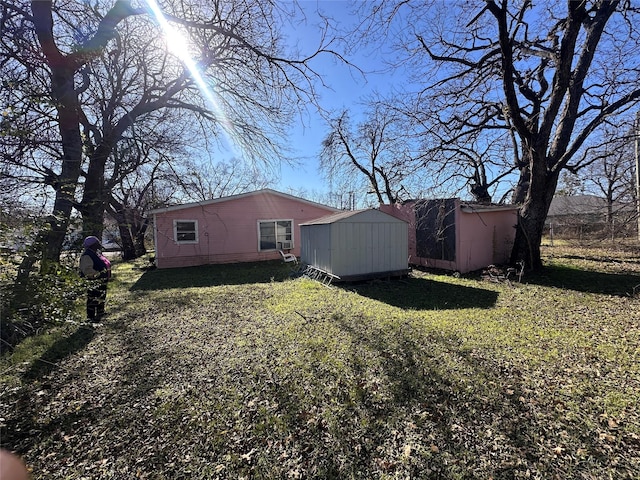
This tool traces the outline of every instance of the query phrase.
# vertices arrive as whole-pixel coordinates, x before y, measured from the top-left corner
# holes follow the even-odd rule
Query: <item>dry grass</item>
[[[94,330],[70,325],[24,343],[11,357],[2,358],[2,445],[21,453],[33,470],[33,479],[128,478],[176,479],[301,478],[567,479],[638,478],[640,472],[640,295],[632,295],[640,280],[640,255],[636,252],[554,246],[545,249],[548,271],[512,286],[482,281],[479,276],[457,277],[416,271],[407,279],[328,288],[307,279],[288,279],[289,268],[279,263],[142,272],[131,265],[118,265],[105,325]]]

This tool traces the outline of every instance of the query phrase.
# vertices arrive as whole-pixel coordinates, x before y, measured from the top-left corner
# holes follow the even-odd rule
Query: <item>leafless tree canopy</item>
[[[410,149],[416,143],[405,130],[404,116],[395,109],[381,102],[371,102],[368,107],[365,115],[366,119],[354,126],[346,110],[328,121],[330,129],[324,140],[321,155],[321,168],[332,182],[343,176],[353,179],[359,178],[364,180],[366,192],[375,197],[375,204],[395,203],[410,197],[417,175],[421,168],[422,158]]]
[[[418,1],[385,1],[372,10],[363,3],[361,11],[369,16],[363,32],[367,39],[379,38],[394,41],[396,58],[392,61],[413,71],[413,82],[420,87],[414,92],[416,121],[429,125],[429,132],[443,145],[489,145],[501,136],[513,142],[513,159],[495,173],[502,174],[510,168],[517,169],[513,201],[523,206],[512,261],[524,259],[531,268],[541,267],[539,250],[545,218],[561,171],[569,167],[577,170],[582,166],[575,161],[593,133],[630,112],[640,99],[640,70],[637,53],[640,49],[639,8],[630,2],[595,0],[582,2],[553,0],[543,2],[495,0],[479,1]]]
[[[55,194],[43,256],[51,261],[57,259],[73,208],[82,212],[86,233],[99,234],[111,190],[128,175],[134,174],[142,157],[133,155],[153,142],[159,151],[163,142],[176,143],[180,138],[166,131],[168,123],[180,122],[179,132],[185,122],[176,112],[189,112],[203,134],[233,149],[234,154],[256,161],[276,162],[284,152],[283,141],[292,115],[316,101],[315,87],[322,81],[312,62],[319,55],[337,55],[331,49],[331,40],[325,36],[307,51],[292,51],[285,46],[282,28],[291,23],[298,8],[295,3],[251,0],[206,2],[179,0],[156,3],[152,1],[102,0],[90,3],[0,0],[2,35],[0,69],[4,83],[1,95],[3,114],[2,170],[17,181],[39,182]],[[193,143],[194,129],[182,140]]]

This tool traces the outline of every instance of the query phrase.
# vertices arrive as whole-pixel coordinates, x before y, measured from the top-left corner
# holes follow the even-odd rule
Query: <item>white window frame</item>
[[[174,242],[177,244],[195,244],[199,243],[198,226],[198,221],[189,219],[173,219],[173,230]],[[195,240],[179,240],[178,235],[178,223],[193,223],[194,225]],[[184,231],[180,233],[185,233]],[[190,233],[190,231],[186,233]]]
[[[294,226],[295,224],[293,219],[262,219],[257,221],[258,251],[273,251],[285,249],[289,250],[294,248]],[[262,248],[261,225],[265,223],[275,223],[275,248]],[[290,239],[284,239],[278,240],[277,225],[278,222],[290,222],[291,228]],[[290,242],[290,247],[282,247],[283,242]]]

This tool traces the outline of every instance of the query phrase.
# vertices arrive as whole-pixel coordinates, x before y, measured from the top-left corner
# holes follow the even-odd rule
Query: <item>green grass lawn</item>
[[[109,294],[108,317],[100,328],[68,324],[26,341],[0,361],[2,445],[23,455],[35,479],[134,478],[165,479],[518,479],[640,479],[640,252],[545,248],[546,272],[512,285],[488,282],[475,275],[461,277],[416,271],[406,279],[352,284],[330,288],[305,278],[289,278],[290,268],[279,262],[144,271],[131,264],[117,264]]]

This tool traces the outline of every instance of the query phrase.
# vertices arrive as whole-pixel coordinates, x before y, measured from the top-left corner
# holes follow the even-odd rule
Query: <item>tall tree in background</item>
[[[583,191],[605,199],[607,208],[606,219],[609,232],[613,237],[616,228],[629,226],[636,217],[635,153],[634,149],[635,129],[632,120],[602,130],[602,135],[596,137],[590,146],[584,150],[584,154],[579,163],[586,166],[575,173],[579,176]],[[573,165],[568,165],[567,169],[571,171]]]
[[[116,146],[137,123],[153,118],[152,123],[160,120],[167,110],[180,109],[200,115],[212,136],[225,134],[246,157],[275,159],[291,113],[315,98],[314,83],[319,77],[309,64],[314,56],[327,51],[322,44],[307,57],[284,52],[278,26],[291,19],[296,4],[247,0],[237,2],[215,1],[203,3],[186,0],[163,3],[164,13],[159,13],[154,1],[143,2],[137,7],[125,0],[70,4],[47,1],[0,1],[3,31],[1,68],[15,94],[16,107],[11,114],[24,128],[11,128],[13,152],[19,154],[20,167],[41,175],[41,180],[56,192],[48,229],[41,238],[43,266],[58,259],[73,207],[82,211],[85,233],[100,234],[105,210],[110,198],[109,178],[123,178],[115,163],[125,157],[114,155]],[[182,38],[188,39],[184,48],[180,48]]]
[[[512,189],[503,187],[516,168],[510,163],[512,146],[508,138],[497,136],[489,138],[478,133],[465,135],[461,138],[447,138],[434,135],[433,131],[419,136],[426,137],[423,141],[424,168],[431,172],[431,178],[436,184],[457,186],[453,191],[461,191],[466,188],[474,201],[481,204],[504,203]],[[497,190],[502,187],[502,191]]]
[[[105,179],[106,189],[109,195],[105,211],[116,223],[118,229],[122,258],[127,261],[146,254],[145,236],[150,223],[145,214],[148,209],[160,206],[153,194],[153,190],[164,170],[174,168],[174,164],[179,162],[174,157],[181,153],[182,142],[174,138],[177,129],[162,128],[160,124],[152,132],[135,128],[135,136],[119,141],[110,156],[113,172],[110,178]],[[135,137],[142,135],[144,140]]]
[[[631,109],[640,100],[640,73],[638,52],[640,48],[640,8],[628,2],[602,0],[533,2],[529,0],[511,1],[452,1],[448,2],[412,0],[407,2],[385,1],[368,16],[370,22],[364,24],[366,37],[394,41],[400,58],[394,59],[396,64],[402,63],[414,72],[413,83],[423,86],[415,97],[422,110],[447,129],[450,137],[473,132],[480,132],[491,137],[500,131],[511,132],[517,146],[513,161],[519,173],[512,200],[522,206],[511,261],[524,260],[529,268],[542,268],[540,249],[545,219],[561,173],[577,155],[589,137],[601,127]],[[406,26],[402,29],[394,29],[392,21]],[[578,169],[582,166],[574,163],[571,168]]]
[[[222,197],[244,193],[254,190],[266,188],[276,181],[270,178],[263,172],[258,170],[241,159],[232,159],[228,161],[214,162],[210,160],[197,162],[187,161],[182,164],[174,171],[173,175],[167,175],[165,179],[173,178],[173,184],[182,188],[180,196],[184,201],[197,202],[206,201]]]
[[[369,105],[364,120],[355,126],[351,123],[348,112],[345,111],[328,121],[330,130],[323,142],[320,156],[322,169],[331,181],[344,176],[352,179],[357,178],[364,180],[366,193],[374,195],[378,204],[392,204],[405,199],[409,192],[404,183],[412,180],[412,176],[419,169],[422,159],[413,157],[410,149],[411,138],[403,128],[401,115],[382,103],[374,102]]]

